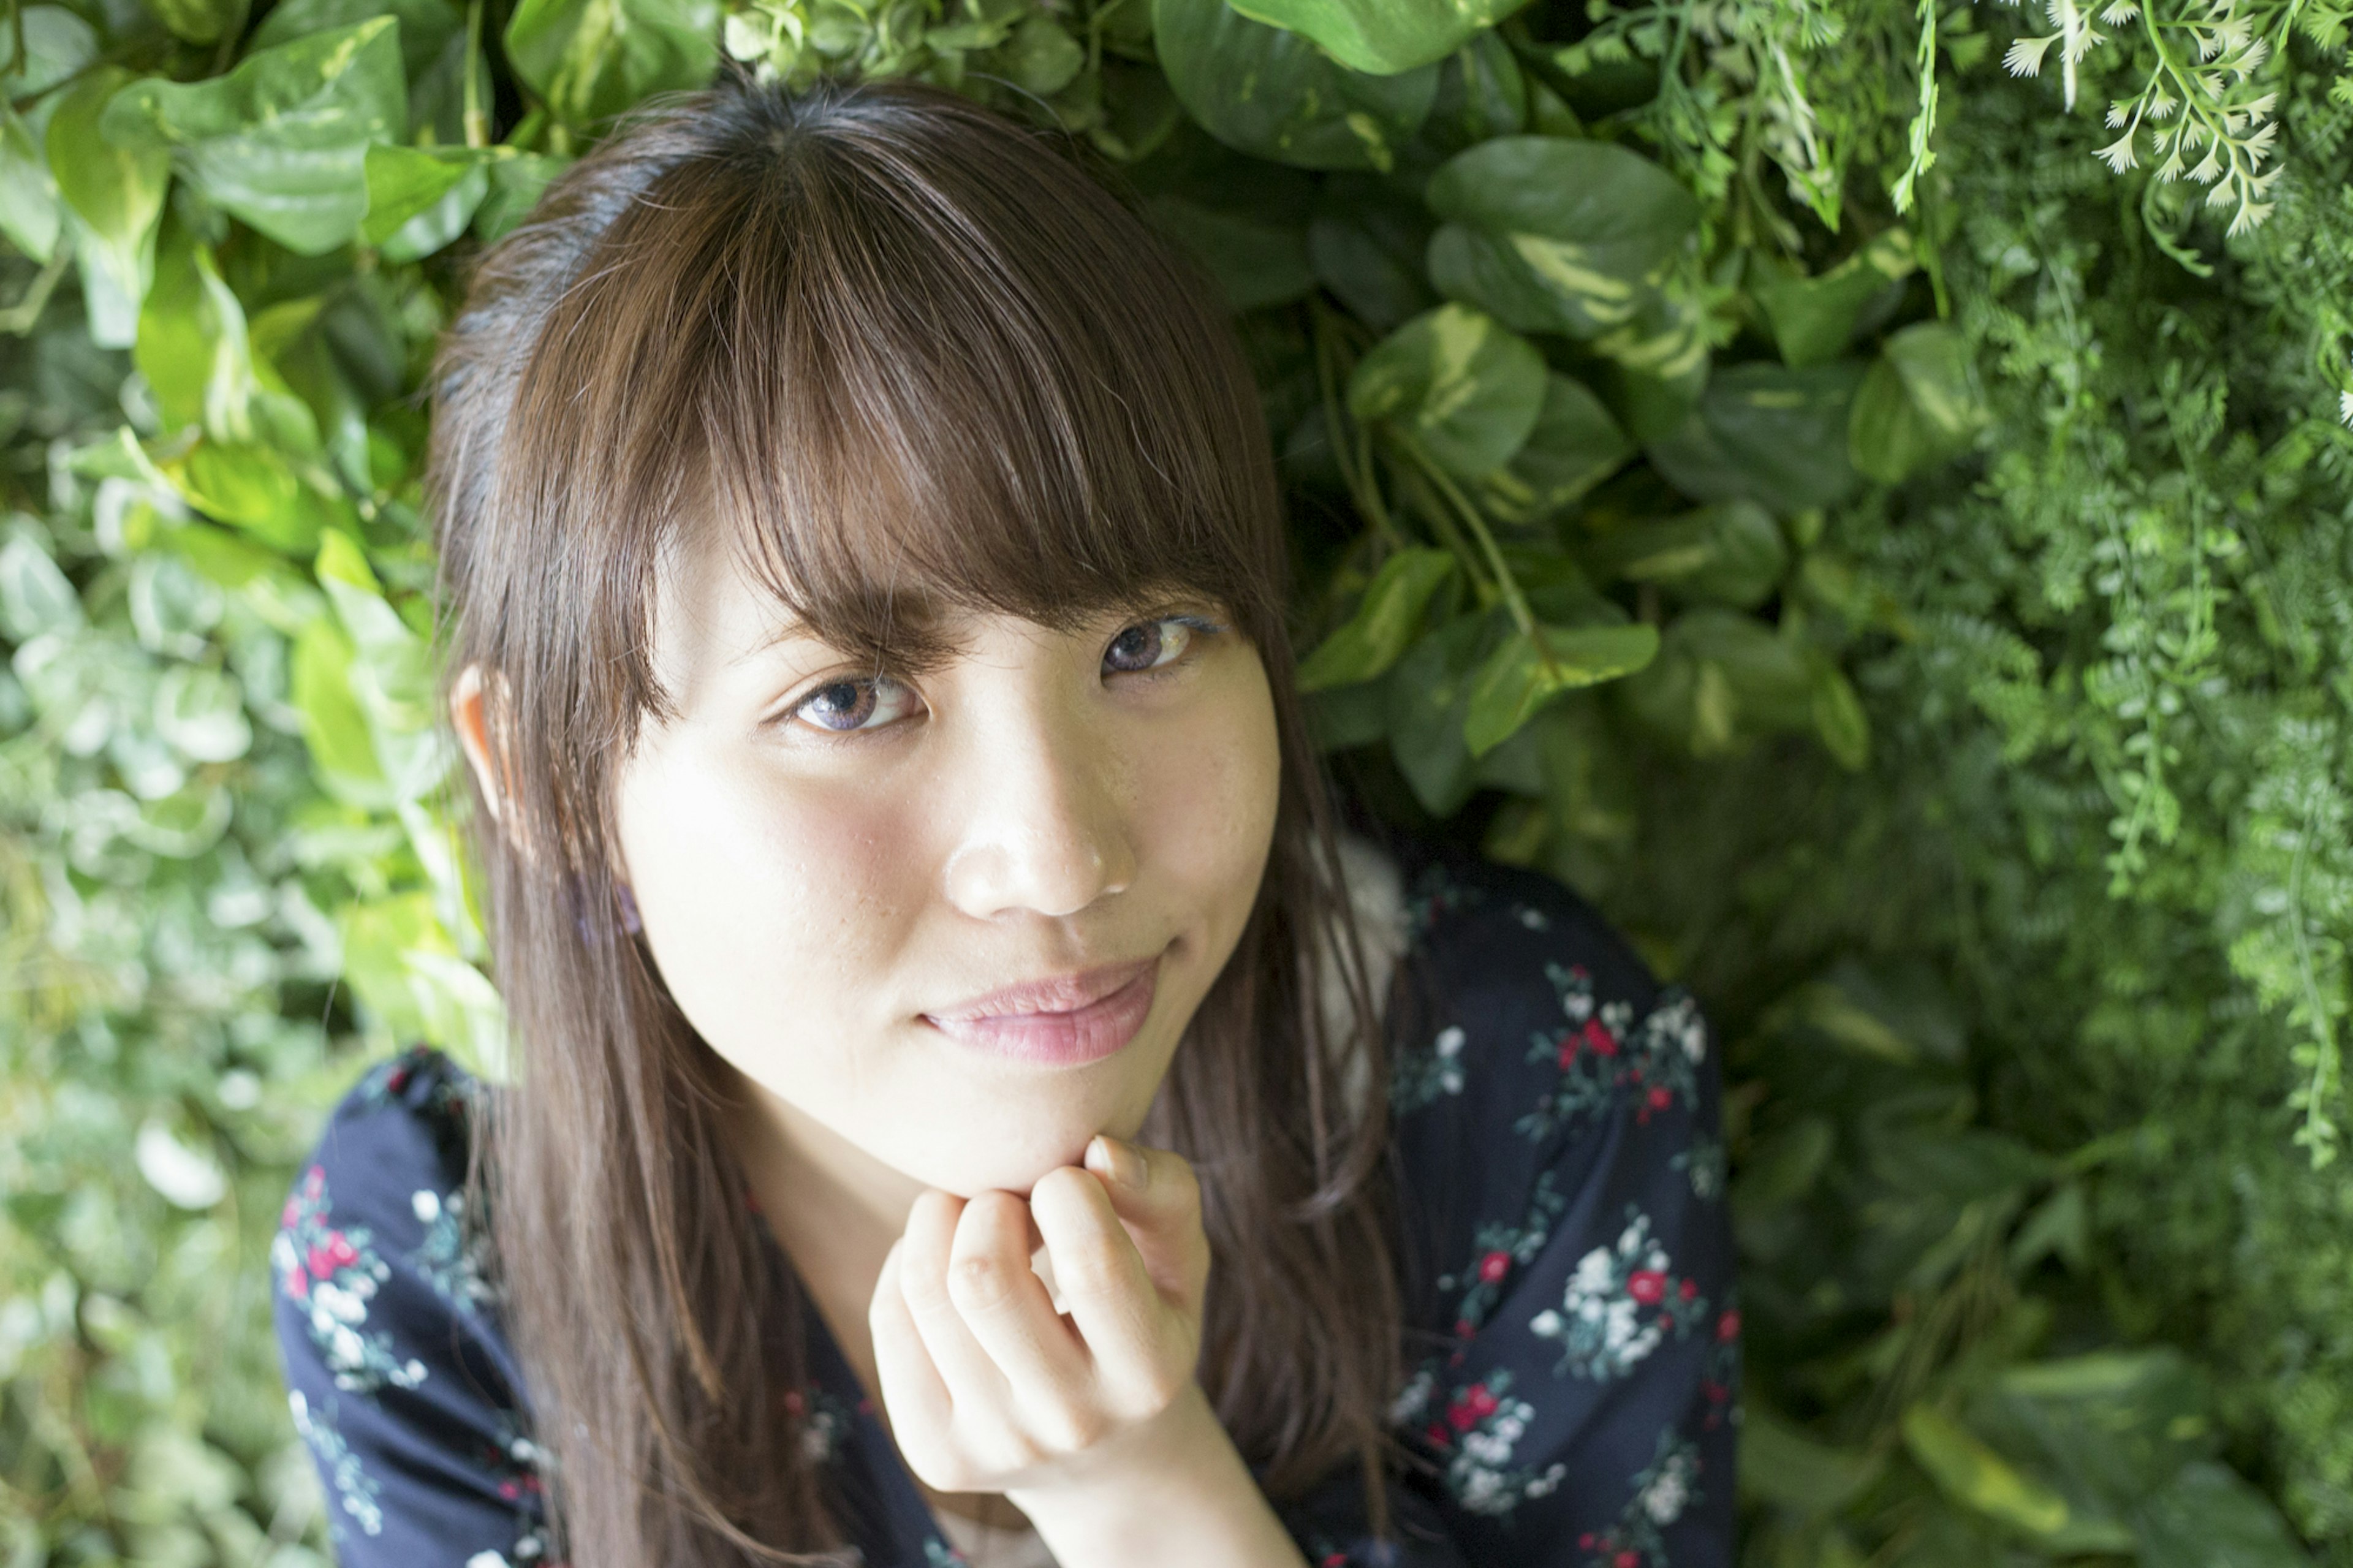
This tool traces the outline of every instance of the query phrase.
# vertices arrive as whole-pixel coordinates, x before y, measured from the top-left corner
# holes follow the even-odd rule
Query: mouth
[[[1009,988],[960,1007],[952,1015],[923,1014],[921,1019],[955,1042],[1002,1058],[1050,1066],[1079,1065],[1108,1058],[1130,1043],[1151,1010],[1162,953],[1140,963],[1113,966],[1038,984]],[[1054,1007],[1050,1003],[1065,998],[1074,1005]]]

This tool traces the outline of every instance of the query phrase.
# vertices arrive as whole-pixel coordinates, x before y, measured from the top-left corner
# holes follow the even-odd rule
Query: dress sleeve
[[[462,1210],[462,1077],[444,1058],[420,1049],[379,1065],[344,1099],[289,1195],[272,1247],[275,1328],[294,1425],[309,1447],[322,1482],[336,1558],[342,1568],[522,1568],[543,1556],[539,1461],[510,1393],[519,1383],[492,1310],[496,1302]]]
[[[1398,1069],[1394,1091],[1409,1338],[1424,1346],[1390,1418],[1430,1471],[1407,1482],[1435,1514],[1454,1554],[1383,1558],[1368,1541],[1344,1547],[1331,1563],[1469,1563],[1486,1568],[1720,1568],[1735,1560],[1734,1458],[1740,1327],[1725,1184],[1717,1052],[1695,1002],[1677,987],[1661,987],[1624,942],[1571,891],[1547,875],[1453,859],[1423,869],[1413,901],[1417,1000],[1392,1026]]]

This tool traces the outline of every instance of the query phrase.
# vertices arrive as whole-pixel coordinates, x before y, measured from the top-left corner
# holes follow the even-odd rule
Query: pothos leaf
[[[1568,628],[1538,624],[1527,631],[1516,631],[1487,658],[1471,684],[1463,738],[1472,758],[1483,756],[1514,733],[1546,702],[1562,692],[1619,678],[1642,668],[1656,657],[1660,640],[1656,626],[1641,623]]]

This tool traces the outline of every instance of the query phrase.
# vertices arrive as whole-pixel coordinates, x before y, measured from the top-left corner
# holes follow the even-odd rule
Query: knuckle
[[[1068,1258],[1056,1257],[1056,1279],[1066,1296],[1075,1292],[1092,1299],[1118,1295],[1124,1286],[1124,1273],[1119,1258],[1109,1248],[1099,1244],[1073,1248]]]
[[[955,1260],[949,1276],[948,1293],[958,1307],[968,1310],[989,1310],[1002,1303],[1010,1294],[1011,1285],[997,1258],[987,1254],[973,1254]]]

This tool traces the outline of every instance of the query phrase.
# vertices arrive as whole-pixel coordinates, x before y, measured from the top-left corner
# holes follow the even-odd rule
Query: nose
[[[976,714],[955,774],[943,790],[942,807],[958,826],[944,871],[946,897],[964,913],[984,921],[1018,909],[1050,918],[1069,916],[1128,886],[1135,873],[1124,803],[1132,794],[1113,729],[1081,701],[1034,694]]]

